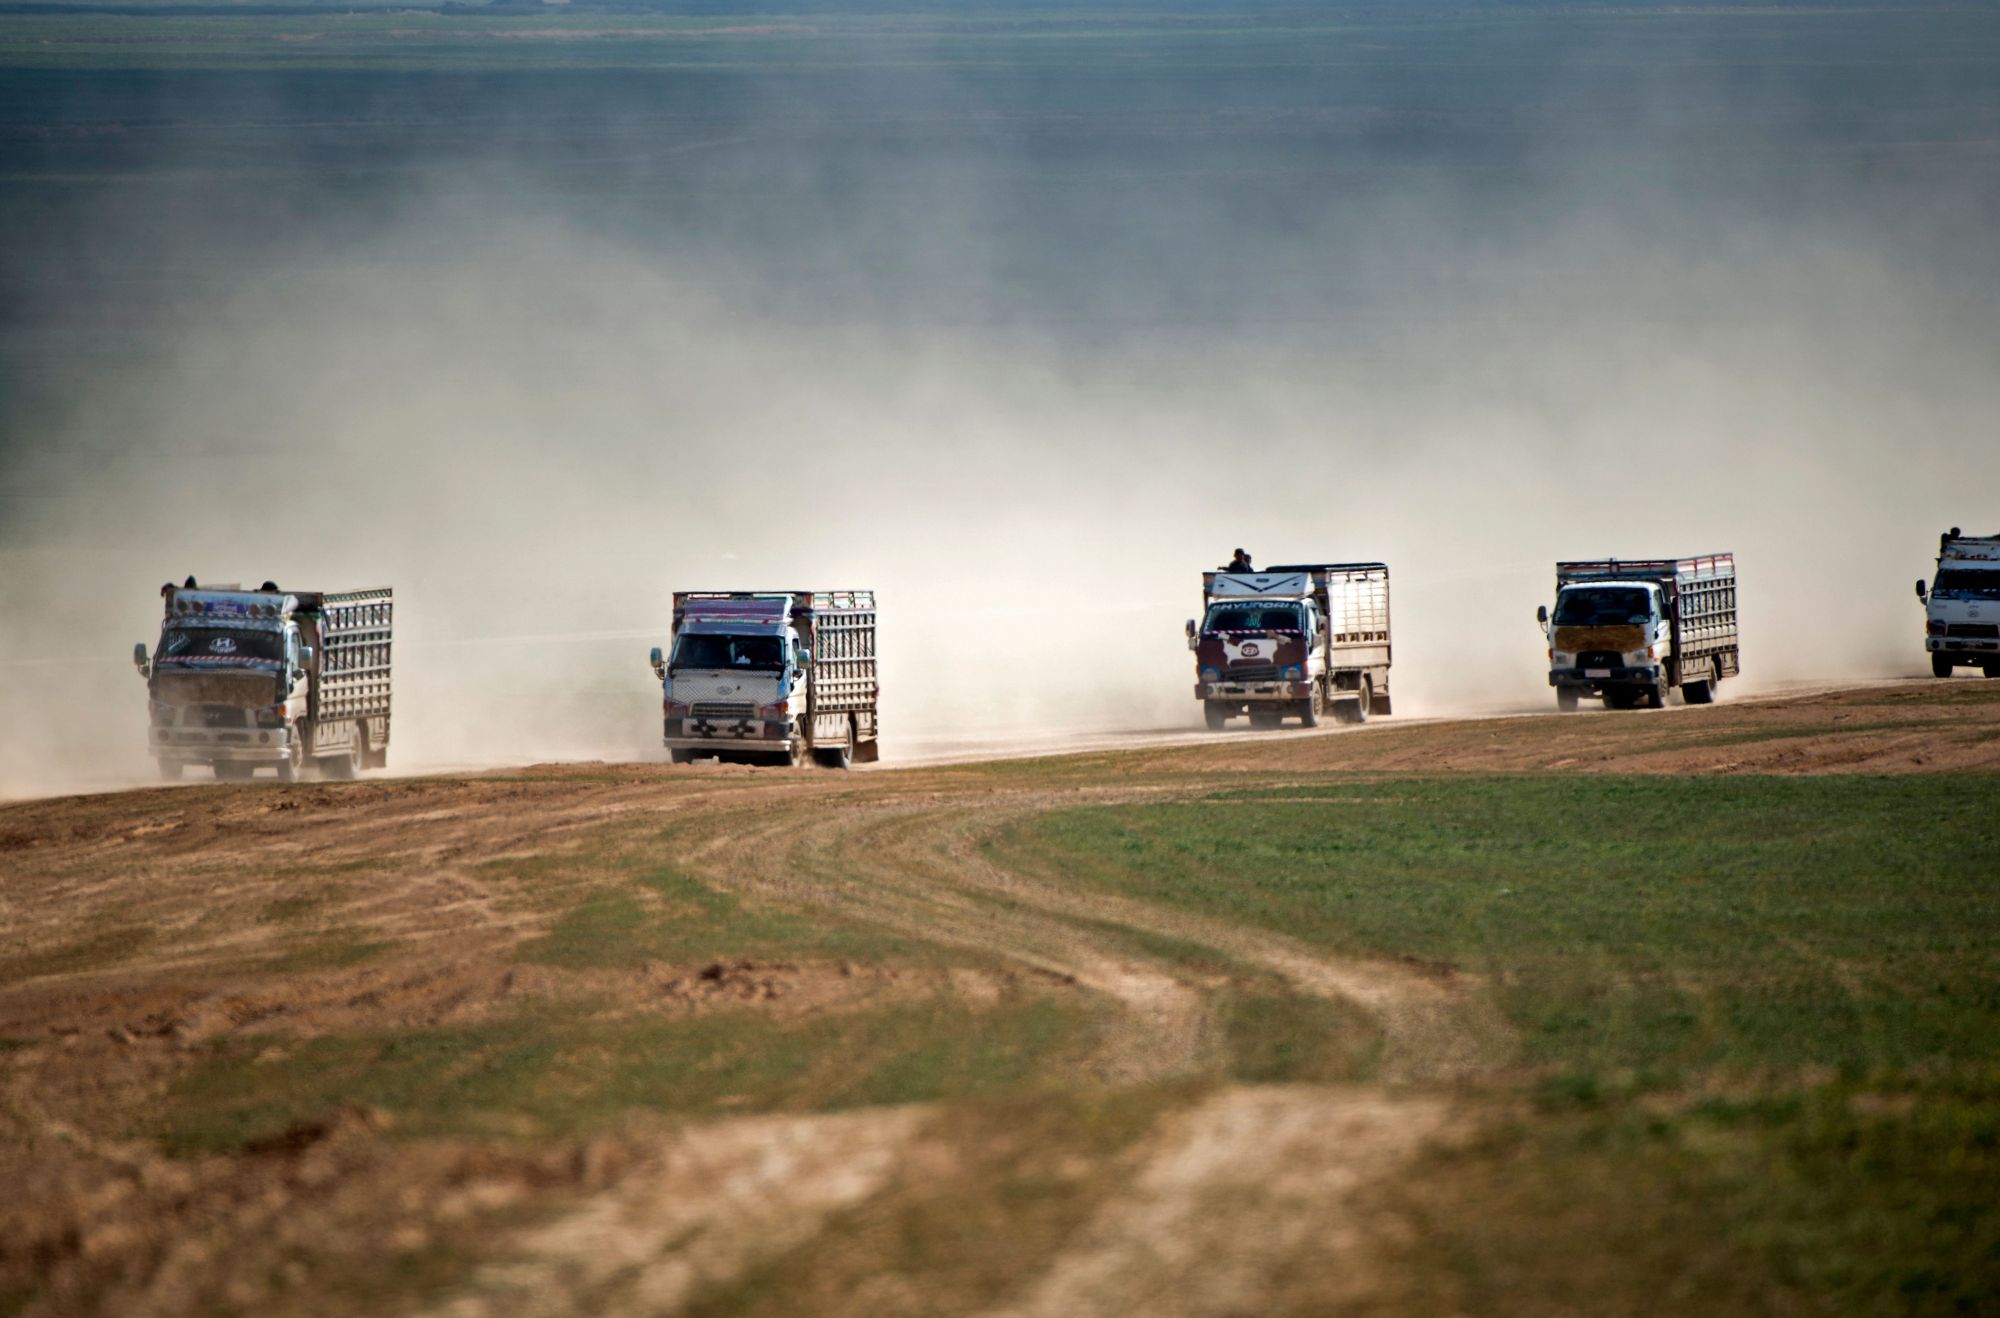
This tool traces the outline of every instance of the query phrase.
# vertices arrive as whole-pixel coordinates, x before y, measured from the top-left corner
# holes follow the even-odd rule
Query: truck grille
[[[1280,666],[1273,664],[1233,664],[1223,670],[1222,680],[1233,682],[1250,682],[1271,681],[1279,679],[1281,672]]]
[[[1577,654],[1577,668],[1612,668],[1624,666],[1623,655],[1618,652],[1596,651],[1584,651]]]
[[[1957,623],[1948,625],[1948,636],[1982,639],[2000,639],[2000,624],[1982,623]]]
[[[755,716],[756,708],[753,702],[694,702],[691,706],[691,716],[698,718],[750,718]]]
[[[200,726],[211,728],[238,728],[248,726],[247,711],[237,707],[208,705],[201,707],[200,718]]]

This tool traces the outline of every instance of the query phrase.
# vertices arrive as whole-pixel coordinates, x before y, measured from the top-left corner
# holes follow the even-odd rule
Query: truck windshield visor
[[[285,659],[285,640],[282,631],[226,628],[177,627],[167,629],[161,636],[157,660],[166,663],[201,665],[222,665],[257,661],[278,663]]]
[[[1213,605],[1208,613],[1203,630],[1210,632],[1298,632],[1303,630],[1300,610],[1295,606],[1273,606],[1256,604]]]
[[[1945,569],[1939,572],[1932,589],[1933,596],[1951,599],[1974,599],[1989,600],[2000,599],[2000,570],[1959,567]]]
[[[768,635],[684,634],[675,643],[671,664],[675,669],[740,669],[774,671],[784,668],[784,647],[781,638]]]
[[[1583,627],[1645,624],[1654,618],[1650,592],[1642,588],[1626,586],[1574,588],[1561,593],[1553,618],[1554,625]]]

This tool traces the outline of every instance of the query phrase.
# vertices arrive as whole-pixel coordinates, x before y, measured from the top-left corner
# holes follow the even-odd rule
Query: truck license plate
[[[1586,676],[1590,678],[1608,678],[1610,675],[1610,670],[1601,668],[1586,669]]]

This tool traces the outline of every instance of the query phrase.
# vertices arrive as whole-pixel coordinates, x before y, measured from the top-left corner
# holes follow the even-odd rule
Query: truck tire
[[[1954,665],[1948,656],[1934,652],[1931,656],[1931,670],[1934,677],[1943,678],[1952,677]]]
[[[365,762],[366,756],[365,743],[357,729],[356,737],[344,751],[324,758],[320,761],[322,773],[327,777],[340,780],[351,780],[357,777]]]
[[[810,769],[814,764],[814,754],[809,742],[802,737],[793,742],[789,749],[788,762],[791,768]]]
[[[1309,728],[1320,726],[1326,703],[1324,689],[1316,682],[1312,687],[1309,698],[1301,704],[1300,713],[1302,725]]]
[[[1559,686],[1555,689],[1556,700],[1559,712],[1566,713],[1576,712],[1579,705],[1579,694],[1575,687]]]
[[[295,737],[292,742],[288,758],[277,766],[277,776],[281,782],[295,782],[304,776],[307,763],[306,749],[303,740]]]
[[[1223,731],[1230,716],[1230,709],[1221,701],[1204,701],[1204,719],[1207,729],[1211,731]]]
[[[1705,705],[1713,702],[1716,682],[1713,660],[1702,669],[1704,675],[1699,679],[1683,683],[1682,689],[1684,703],[1691,705]]]
[[[851,770],[853,757],[851,746],[842,745],[837,747],[822,749],[814,752],[814,758],[820,767],[837,770]]]
[[[1988,678],[2000,678],[2000,663],[1986,663],[1982,669],[1983,675]]]
[[[1649,708],[1664,709],[1667,705],[1671,687],[1669,680],[1662,669],[1662,675],[1652,686],[1644,690],[1644,699]]]

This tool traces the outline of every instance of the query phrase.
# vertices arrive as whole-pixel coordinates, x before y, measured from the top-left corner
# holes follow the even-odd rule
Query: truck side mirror
[[[1548,610],[1546,605],[1539,605],[1537,611],[1537,618],[1539,623],[1544,627],[1548,626],[1549,616]]]
[[[1194,619],[1188,619],[1185,625],[1185,633],[1189,650],[1197,649],[1198,644],[1197,627]]]
[[[656,646],[651,648],[649,655],[649,663],[657,678],[664,681],[664,663],[662,649]]]
[[[1921,601],[1927,601],[1927,596],[1926,583],[1924,579],[1918,579],[1915,584],[1915,591],[1917,598]]]
[[[150,677],[151,665],[145,643],[139,643],[134,645],[133,660],[136,669],[141,677]]]
[[[802,647],[797,650],[798,667],[802,670],[809,668],[812,662],[812,652],[808,649]]]

